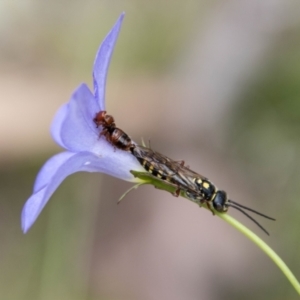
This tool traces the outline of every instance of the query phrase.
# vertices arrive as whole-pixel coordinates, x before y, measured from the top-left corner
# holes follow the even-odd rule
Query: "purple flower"
[[[106,141],[104,137],[99,137],[99,133],[101,129],[97,128],[93,120],[97,112],[101,110],[105,110],[105,88],[107,73],[111,57],[121,26],[124,16],[124,12],[119,18],[104,40],[99,49],[95,59],[93,72],[94,90],[94,95],[89,89],[86,84],[81,84],[74,93],[69,102],[63,105],[56,114],[51,127],[51,132],[54,139],[59,145],[67,150],[52,157],[44,164],[37,176],[31,197],[27,200],[22,211],[21,220],[23,233],[26,233],[35,221],[49,199],[63,180],[68,176],[73,173],[81,171],[92,172],[102,172],[121,179],[131,181],[141,181],[134,178],[129,170],[143,171],[143,169],[133,155],[128,152],[116,149]]]

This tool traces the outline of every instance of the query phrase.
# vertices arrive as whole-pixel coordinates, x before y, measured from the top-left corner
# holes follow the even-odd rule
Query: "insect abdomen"
[[[120,149],[125,150],[129,150],[132,145],[132,141],[128,135],[125,132],[118,128],[114,128],[111,138],[112,141],[115,146]]]

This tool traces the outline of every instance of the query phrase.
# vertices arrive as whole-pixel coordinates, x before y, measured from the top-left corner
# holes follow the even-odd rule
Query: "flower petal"
[[[122,23],[125,13],[122,13],[117,21],[100,46],[95,59],[93,73],[95,98],[96,98],[99,104],[101,110],[105,110],[105,92],[107,73],[113,51]]]
[[[62,105],[57,112],[52,122],[51,127],[51,134],[56,143],[60,145],[61,147],[66,148],[61,139],[61,128],[62,124],[66,117],[68,112],[68,103],[66,103]]]
[[[67,149],[73,152],[84,151],[89,151],[97,141],[99,136],[99,129],[97,129],[93,119],[98,111],[100,110],[98,105],[94,97],[88,87],[84,83],[77,88],[77,89],[72,96],[70,101],[68,104],[68,111],[62,123],[60,130],[60,137],[63,144]],[[53,128],[56,130],[58,130],[54,125]],[[59,123],[59,116],[58,121]]]
[[[39,191],[38,192],[33,194],[26,202],[23,208],[21,215],[21,224],[23,232],[26,233],[35,221],[43,208],[45,205],[47,201],[43,201],[46,189],[46,187],[45,187]]]
[[[47,185],[50,181],[55,173],[56,173],[58,168],[67,160],[76,153],[68,152],[63,152],[58,154],[57,154],[50,158],[43,166],[39,172],[36,179],[33,190],[34,193],[38,191]]]
[[[35,193],[27,200],[23,208],[22,213],[21,220],[23,232],[26,233],[35,221],[53,193],[64,179],[71,174],[81,171],[92,172],[103,172],[122,179],[130,181],[140,181],[139,179],[135,179],[129,170],[133,170],[141,171],[144,170],[132,154],[119,150],[115,152],[113,150],[106,153],[106,155],[100,157],[90,152],[81,152],[73,155],[69,154],[69,159],[67,154],[56,155],[46,163],[39,174],[35,188]],[[46,171],[51,174],[43,175]],[[38,186],[42,188],[39,190],[36,189]],[[48,182],[45,186],[44,184]]]
[[[98,156],[97,165],[97,170],[107,174],[127,181],[138,182],[138,181],[130,172],[130,170],[134,170],[142,172],[145,172],[145,170],[134,156],[129,152],[112,148],[112,146],[105,141],[103,143],[104,147],[98,150],[94,149],[94,153]]]

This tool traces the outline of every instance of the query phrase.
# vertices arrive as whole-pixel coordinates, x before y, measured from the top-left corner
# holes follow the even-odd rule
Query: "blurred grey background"
[[[119,206],[116,201],[132,184],[101,174],[80,173],[68,177],[58,189],[28,234],[23,235],[20,226],[20,212],[31,191],[36,174],[47,159],[61,150],[51,138],[49,130],[52,119],[59,106],[67,101],[76,87],[83,81],[92,86],[92,64],[99,45],[122,11],[127,12],[110,67],[106,94],[108,112],[114,116],[118,126],[126,131],[136,141],[151,139],[152,148],[176,160],[184,159],[191,168],[209,178],[220,188],[225,189],[233,200],[275,217],[277,222],[257,218],[271,233],[270,238],[239,212],[228,212],[256,232],[281,256],[299,279],[300,187],[300,6],[298,1],[281,0],[251,1],[199,1],[195,0],[153,1],[126,0],[122,1],[36,1],[4,1],[0,3],[0,285],[0,299],[44,300],[155,299],[189,300],[200,299],[296,299],[296,293],[277,267],[253,244],[226,223],[190,202],[147,186],[131,192]]]

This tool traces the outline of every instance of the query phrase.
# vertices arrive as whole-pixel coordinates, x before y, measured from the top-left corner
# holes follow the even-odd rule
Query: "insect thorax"
[[[212,184],[209,180],[200,178],[195,178],[194,181],[197,185],[204,200],[211,201],[213,199],[217,189],[216,188],[213,183]]]

